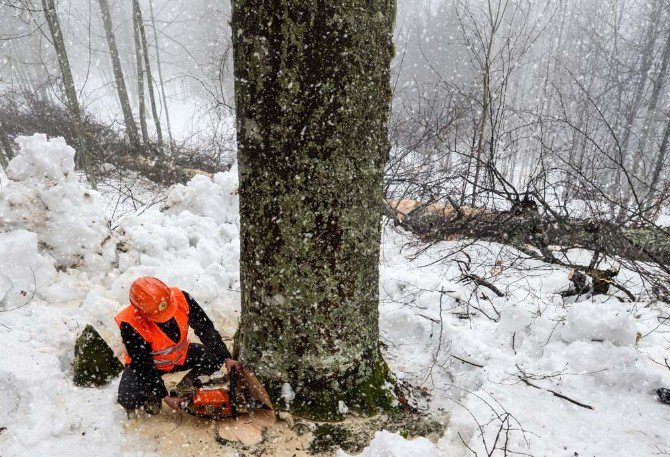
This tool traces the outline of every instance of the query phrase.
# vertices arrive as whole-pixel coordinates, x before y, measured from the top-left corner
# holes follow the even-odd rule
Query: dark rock
[[[77,339],[75,345],[75,353],[73,366],[74,374],[74,384],[78,386],[87,387],[98,387],[106,384],[112,379],[120,374],[123,369],[123,365],[115,356],[112,350],[95,329],[91,325],[87,325]]]

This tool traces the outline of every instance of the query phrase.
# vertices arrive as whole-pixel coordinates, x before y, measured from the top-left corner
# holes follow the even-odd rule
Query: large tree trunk
[[[66,50],[62,32],[54,2],[54,0],[42,0],[42,5],[54,47],[61,75],[68,108],[72,116],[77,140],[77,150],[76,161],[85,171],[92,186],[96,188],[96,180],[90,166],[90,161],[89,152],[83,126],[83,118],[78,99],[73,77]]]
[[[162,130],[157,108],[154,90],[154,82],[151,70],[151,67],[149,55],[149,49],[140,7],[138,0],[133,0],[133,7],[139,30],[143,50],[144,60],[144,64],[147,80],[147,86],[154,123],[156,131],[158,147],[162,154],[163,151],[163,139]]]
[[[100,8],[103,25],[105,31],[112,64],[115,81],[126,128],[126,133],[131,144],[135,151],[140,151],[140,144],[137,127],[133,116],[126,85],[120,60],[110,13],[108,0],[98,0]]]
[[[395,0],[382,0],[315,3],[303,0],[260,1],[234,0],[232,18],[240,191],[242,311],[240,329],[240,359],[254,368],[276,400],[283,383],[289,383],[297,394],[290,409],[299,414],[326,419],[339,418],[338,402],[344,402],[350,409],[370,413],[389,405],[392,397],[384,386],[390,374],[380,354],[378,322],[380,233],[384,166],[390,149],[387,133],[390,101],[390,63],[393,55],[392,34],[395,15]]]

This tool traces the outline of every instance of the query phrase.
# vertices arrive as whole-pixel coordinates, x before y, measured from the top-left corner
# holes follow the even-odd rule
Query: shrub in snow
[[[603,303],[581,302],[573,305],[566,316],[565,325],[561,332],[561,339],[566,342],[585,341],[606,341],[619,346],[635,345],[637,335],[637,329],[635,321],[622,304],[612,303]]]
[[[74,149],[68,146],[62,138],[48,139],[44,134],[36,134],[30,137],[18,137],[19,150],[17,156],[10,162],[7,172],[10,182],[0,190],[0,232],[18,229],[25,229],[36,233],[40,243],[54,257],[58,267],[88,266],[90,271],[106,270],[113,259],[114,251],[113,243],[106,243],[110,238],[107,218],[99,202],[98,192],[82,187],[74,173]]]
[[[38,252],[37,234],[20,229],[7,232],[0,232],[0,306],[8,309],[23,305],[30,301],[34,296],[36,292],[53,282],[56,272],[51,260],[44,257]]]

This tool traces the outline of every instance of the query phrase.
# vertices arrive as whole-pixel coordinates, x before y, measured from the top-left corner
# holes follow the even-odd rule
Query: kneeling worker
[[[187,376],[192,379],[198,376],[212,374],[225,364],[228,371],[239,368],[239,364],[232,357],[220,335],[207,315],[191,296],[177,288],[170,288],[158,279],[150,277],[141,277],[133,282],[130,288],[130,304],[115,317],[126,351],[124,355],[126,365],[121,378],[118,394],[118,402],[129,412],[140,409],[152,414],[159,413],[163,398],[170,407],[177,409],[182,399],[169,397],[161,376],[166,373],[188,370],[192,370]],[[190,326],[203,344],[192,343],[187,339]]]

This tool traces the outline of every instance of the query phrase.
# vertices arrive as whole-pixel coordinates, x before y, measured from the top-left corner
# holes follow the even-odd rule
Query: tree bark
[[[395,0],[354,0],[347,2],[314,2],[307,0],[233,0],[232,19],[240,192],[242,309],[239,340],[241,360],[255,369],[276,401],[284,383],[290,383],[296,395],[290,410],[312,418],[335,419],[342,417],[337,403],[344,402],[349,409],[370,414],[390,405],[393,397],[386,387],[390,375],[380,353],[378,324],[380,239],[384,164],[389,157],[388,120],[391,96],[390,65],[393,54],[392,35],[395,16]]]
[[[143,50],[145,69],[147,80],[147,87],[149,95],[151,109],[156,131],[159,151],[163,153],[163,139],[162,130],[157,108],[154,90],[154,81],[151,70],[151,66],[149,56],[149,49],[144,26],[140,5],[138,0],[133,0],[134,9],[136,13]]]
[[[75,133],[78,142],[77,147],[76,161],[84,170],[93,188],[96,188],[96,179],[91,169],[89,152],[83,126],[83,117],[79,103],[72,73],[55,5],[54,0],[42,0],[42,5],[56,55],[61,75],[68,108],[73,118]]]
[[[138,99],[139,115],[143,146],[148,145],[149,141],[148,130],[146,120],[146,110],[144,88],[144,73],[145,75],[143,56],[143,49],[140,36],[139,20],[137,10],[135,6],[135,1],[133,1],[133,31],[135,48],[135,52],[137,72]]]
[[[131,144],[135,151],[140,151],[140,143],[137,129],[131,107],[120,60],[110,13],[108,0],[98,0],[99,6],[101,11],[101,15],[111,59],[115,81],[126,128],[126,133]]]

